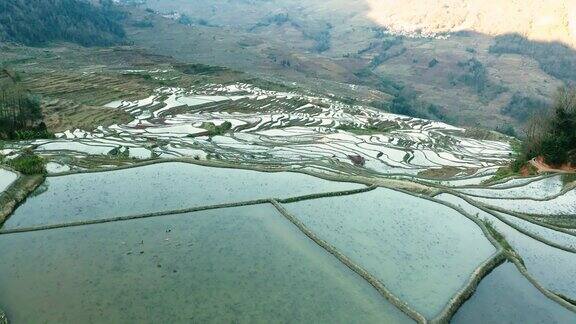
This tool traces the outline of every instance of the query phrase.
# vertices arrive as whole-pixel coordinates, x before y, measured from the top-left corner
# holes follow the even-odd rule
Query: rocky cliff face
[[[512,33],[517,33],[531,40],[544,41],[559,41],[576,48],[576,1],[570,0],[444,0],[366,0],[370,7],[369,17],[376,22],[396,33],[410,35],[438,36],[447,33],[465,30],[470,30],[494,36]]]

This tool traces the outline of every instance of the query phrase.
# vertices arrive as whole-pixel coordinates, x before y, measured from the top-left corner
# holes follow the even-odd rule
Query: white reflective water
[[[465,283],[473,271],[494,253],[495,249],[485,237],[477,225],[456,211],[443,205],[402,193],[386,189],[377,189],[366,193],[285,204],[286,208],[321,238],[328,242],[379,279],[395,294],[429,318],[433,317],[441,311],[448,301]]]
[[[185,163],[161,163],[142,167],[106,172],[50,177],[46,180],[47,190],[26,200],[5,223],[4,228],[13,228],[100,218],[104,218],[219,204],[267,198],[284,198],[323,192],[362,188],[364,185],[328,181],[303,174],[287,172],[271,173],[236,169],[214,168]]]

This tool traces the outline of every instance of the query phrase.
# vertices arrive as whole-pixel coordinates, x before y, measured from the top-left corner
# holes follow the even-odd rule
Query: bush
[[[191,25],[193,24],[193,20],[188,16],[184,14],[183,14],[178,18],[177,22],[180,24],[185,25]]]
[[[45,163],[44,159],[30,151],[28,151],[16,158],[8,161],[8,165],[17,171],[27,175],[46,174]]]
[[[208,133],[207,135],[211,137],[212,136],[223,135],[231,130],[232,126],[231,122],[227,121],[225,121],[225,122],[218,126],[217,127],[214,123],[208,122],[204,122],[201,126],[202,128],[207,129]]]
[[[507,105],[501,109],[502,114],[513,117],[515,119],[521,122],[525,122],[533,115],[541,110],[545,109],[548,105],[547,103],[540,99],[522,96],[520,93],[515,93]]]
[[[504,125],[502,125],[497,127],[496,130],[497,131],[505,135],[512,137],[517,137],[517,135],[516,131],[512,125],[508,124]]]
[[[544,158],[547,163],[553,165],[560,165],[567,162],[568,157],[566,149],[568,145],[568,143],[565,138],[551,136],[544,139],[542,143],[541,154]]]
[[[553,108],[553,114],[543,114],[534,116],[528,123],[526,129],[526,140],[525,149],[523,153],[529,157],[542,156],[546,163],[553,165],[561,165],[566,163],[573,162],[576,151],[576,89],[563,89],[558,92]]]

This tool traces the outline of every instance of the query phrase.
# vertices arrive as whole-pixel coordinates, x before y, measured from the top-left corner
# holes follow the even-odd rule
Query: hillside
[[[529,116],[546,108],[559,86],[576,82],[576,50],[559,41],[537,41],[545,29],[532,20],[533,36],[525,35],[523,26],[490,30],[479,28],[453,33],[448,38],[406,37],[404,32],[391,33],[376,15],[384,9],[362,0],[349,1],[333,0],[320,2],[277,0],[229,1],[216,6],[208,0],[164,0],[148,2],[139,8],[130,9],[134,22],[127,27],[128,36],[136,45],[181,59],[230,67],[275,78],[326,93],[335,93],[380,109],[468,126],[478,126],[511,131],[512,126],[519,135]],[[535,7],[530,13],[520,12],[517,20],[526,15],[545,12],[562,21],[564,15]],[[389,2],[400,7],[396,18],[400,19],[404,11],[408,17],[411,10],[399,3]],[[137,28],[134,24],[141,21],[153,22],[149,28]],[[466,25],[453,24],[451,31],[462,30]],[[434,4],[442,8],[443,3],[427,2],[426,6]],[[186,23],[176,18],[182,15],[188,18]],[[565,39],[563,35],[546,39]]]
[[[512,33],[521,35],[532,41],[561,42],[576,48],[576,5],[575,1],[560,0],[538,1],[515,0],[497,1],[473,0],[433,0],[429,1],[407,0],[400,1],[390,0],[366,0],[370,6],[369,17],[375,21],[393,32],[410,35],[433,35],[465,31],[473,31],[493,36]]]
[[[116,10],[110,1],[100,1],[95,5],[89,2],[81,0],[2,0],[0,4],[0,40],[16,42],[27,45],[36,46],[58,41],[77,43],[84,46],[104,46],[118,44],[124,41],[125,33],[119,21],[123,14]]]
[[[0,55],[0,323],[576,323],[576,174],[570,172],[576,164],[576,90],[555,90],[576,81],[576,51],[561,41],[540,41],[516,30],[499,35],[472,29],[441,37],[408,37],[401,31],[393,33],[369,18],[371,8],[362,0],[11,0],[3,4]],[[514,136],[515,127],[527,129],[525,141]]]

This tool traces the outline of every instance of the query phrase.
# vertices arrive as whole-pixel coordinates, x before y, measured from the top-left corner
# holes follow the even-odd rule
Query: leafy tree
[[[46,126],[42,121],[41,101],[39,97],[28,92],[18,84],[12,84],[4,83],[0,85],[0,139],[27,139],[51,137],[46,128]]]
[[[510,101],[506,106],[501,109],[501,111],[504,115],[508,115],[521,122],[525,122],[533,115],[539,111],[545,109],[549,104],[542,100],[536,98],[528,97],[524,96],[517,92],[513,96]]]
[[[558,92],[550,114],[536,114],[529,122],[525,130],[526,134],[526,141],[524,149],[524,156],[528,159],[537,156],[543,156],[546,162],[553,165],[560,165],[569,162],[576,163],[576,89],[562,89]]]

